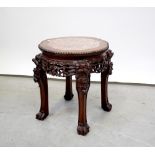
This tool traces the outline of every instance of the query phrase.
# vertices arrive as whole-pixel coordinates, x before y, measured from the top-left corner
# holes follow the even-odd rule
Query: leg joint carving
[[[88,90],[89,90],[90,82],[90,64],[86,61],[85,61],[78,63],[76,66],[76,88],[78,92],[82,92],[83,94],[87,94]]]
[[[106,52],[106,56],[104,57],[103,58],[102,66],[105,66],[102,68],[105,68],[101,70],[101,73],[104,73],[105,71],[105,74],[110,75],[112,74],[113,66],[113,62],[112,64],[111,59],[113,55],[113,54],[111,50],[109,50]]]
[[[40,77],[44,75],[44,72],[41,65],[41,54],[37,55],[36,56],[34,59],[31,60],[36,64],[36,69],[35,67],[33,71],[34,73],[34,77],[33,75],[34,78],[35,83],[36,82],[40,82],[38,81],[42,78]]]

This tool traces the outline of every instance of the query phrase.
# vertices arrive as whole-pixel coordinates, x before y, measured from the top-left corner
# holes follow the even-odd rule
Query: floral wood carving
[[[41,70],[42,70],[54,76],[64,77],[69,76],[76,75],[78,68],[80,72],[82,70],[80,69],[87,71],[85,70],[89,70],[89,74],[90,73],[99,73],[107,71],[108,71],[109,76],[112,72],[112,67],[113,65],[111,61],[111,56],[112,58],[113,54],[111,51],[112,50],[109,50],[105,52],[102,57],[98,58],[92,58],[90,61],[89,59],[83,60],[65,60],[49,59],[41,54],[36,55],[36,56],[33,60],[33,61],[36,65],[36,67],[34,70],[34,81],[37,82],[40,77],[40,74]],[[79,65],[80,63],[81,65],[81,66]],[[83,66],[83,68],[80,67]],[[89,65],[89,69],[88,68]]]

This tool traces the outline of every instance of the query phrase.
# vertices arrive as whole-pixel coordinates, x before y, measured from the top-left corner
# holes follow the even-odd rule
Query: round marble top
[[[45,51],[57,54],[86,54],[99,52],[103,51],[103,52],[109,48],[108,42],[105,41],[101,39],[90,37],[61,37],[59,38],[54,38],[45,40],[40,43],[38,47],[42,50]]]

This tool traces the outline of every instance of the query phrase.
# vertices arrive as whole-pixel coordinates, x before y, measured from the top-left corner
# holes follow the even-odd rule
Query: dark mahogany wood
[[[48,86],[46,72],[38,65],[34,70],[34,81],[37,82],[38,82],[40,89],[41,104],[39,112],[36,115],[36,119],[40,120],[44,120],[48,115],[49,114],[48,101]]]
[[[108,78],[110,74],[111,76],[112,72],[112,68],[113,64],[110,60],[108,63],[109,63],[108,67],[106,71],[101,72],[101,106],[103,110],[108,112],[111,111],[112,107],[113,106],[109,103],[108,96]]]
[[[101,73],[101,105],[102,109],[108,112],[111,111],[112,107],[113,106],[109,103],[108,96],[108,76],[109,76],[106,72],[102,72],[104,73]]]
[[[73,97],[74,96],[72,90],[72,76],[67,76],[66,79],[66,91],[64,96],[65,100],[71,100]]]
[[[87,102],[87,94],[89,89],[90,83],[90,74],[93,73],[101,73],[101,105],[104,111],[110,111],[112,107],[108,100],[108,77],[112,72],[112,67],[113,65],[111,61],[111,56],[112,58],[113,54],[111,50],[107,50],[100,53],[97,55],[93,55],[74,57],[75,56],[70,57],[63,55],[62,57],[59,55],[50,55],[44,51],[36,56],[33,60],[36,65],[36,67],[34,70],[34,81],[38,83],[40,87],[41,103],[40,111],[39,112],[36,116],[37,119],[41,120],[45,119],[48,115],[49,114],[48,107],[48,89],[46,73],[47,73],[53,76],[66,77],[66,91],[64,97],[66,100],[70,100],[73,98],[72,85],[72,76],[75,75],[76,79],[76,88],[78,95],[79,108],[78,119],[78,125],[77,130],[78,134],[82,135],[86,135],[89,131],[89,126],[87,122],[86,106]]]
[[[87,101],[87,94],[89,89],[90,83],[90,71],[89,64],[86,62],[81,62],[83,63],[79,63],[79,68],[77,69],[76,76],[76,87],[78,94],[79,106],[78,121],[78,125],[77,130],[78,134],[82,135],[86,135],[89,131],[89,125],[87,123],[86,107]]]

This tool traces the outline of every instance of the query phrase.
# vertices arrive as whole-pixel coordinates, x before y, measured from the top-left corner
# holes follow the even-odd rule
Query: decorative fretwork
[[[108,75],[112,73],[112,67],[113,65],[111,61],[111,56],[112,58],[113,54],[111,51],[112,50],[109,50],[104,53],[103,53],[102,57],[96,58],[90,59],[92,60],[87,59],[81,60],[65,60],[49,59],[44,56],[41,54],[36,55],[36,56],[33,60],[33,61],[36,65],[36,67],[34,70],[34,80],[37,82],[40,76],[40,71],[43,70],[47,73],[52,75],[55,76],[64,77],[69,76],[76,75],[78,69],[86,70],[85,65],[86,64],[87,64],[87,68],[89,71],[89,73],[99,73],[103,72],[108,71]],[[82,69],[81,67],[82,65]]]

